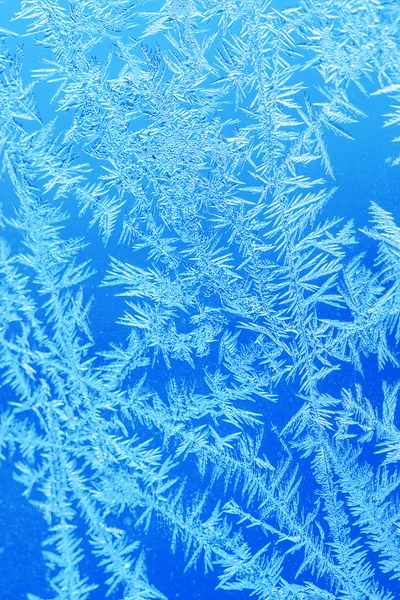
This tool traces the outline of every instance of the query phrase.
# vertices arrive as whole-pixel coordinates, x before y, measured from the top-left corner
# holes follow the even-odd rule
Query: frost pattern
[[[400,561],[399,515],[400,437],[397,408],[400,329],[400,230],[392,213],[372,201],[369,222],[361,229],[328,211],[342,196],[331,146],[351,154],[368,101],[385,100],[382,127],[400,124],[400,6],[397,0],[302,0],[288,8],[268,0],[138,0],[7,0],[0,5],[0,161],[3,199],[0,226],[0,363],[1,371],[0,458],[9,462],[24,498],[39,510],[49,529],[41,550],[48,572],[46,600],[80,600],[112,597],[127,600],[165,599],[171,591],[155,567],[169,551],[184,572],[197,566],[219,592],[214,597],[255,597],[261,600],[389,600],[399,597]],[[33,589],[28,600],[40,600]]]

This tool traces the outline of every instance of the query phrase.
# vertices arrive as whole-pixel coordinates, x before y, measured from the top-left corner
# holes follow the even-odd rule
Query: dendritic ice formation
[[[23,496],[20,507],[35,507],[45,532],[37,541],[45,572],[41,590],[27,586],[23,596],[10,591],[3,600],[46,600],[204,598],[256,598],[262,600],[386,600],[400,598],[400,435],[396,403],[400,387],[398,347],[400,339],[400,229],[396,224],[397,199],[382,194],[364,200],[365,223],[349,220],[352,200],[336,172],[339,159],[359,165],[357,135],[364,135],[373,119],[395,138],[400,119],[400,3],[396,0],[253,0],[2,0],[0,7],[0,163],[2,208],[0,224],[0,474],[13,473],[5,484]],[[395,143],[386,153],[371,138],[375,173],[399,169]]]

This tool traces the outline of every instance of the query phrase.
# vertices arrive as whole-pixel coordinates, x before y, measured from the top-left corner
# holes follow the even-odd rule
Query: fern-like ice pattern
[[[400,598],[400,436],[397,400],[400,390],[400,240],[396,130],[400,123],[400,3],[396,0],[162,0],[4,0],[0,1],[0,163],[2,208],[0,218],[0,438],[2,517],[0,596],[4,600],[198,599],[321,600],[395,600]],[[21,563],[12,569],[10,557],[21,553]],[[13,529],[13,518],[25,526]],[[376,183],[365,192],[365,181]]]

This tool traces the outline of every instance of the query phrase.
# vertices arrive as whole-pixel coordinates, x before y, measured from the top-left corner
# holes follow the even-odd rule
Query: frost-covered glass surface
[[[400,598],[400,448],[399,411],[400,273],[399,144],[400,104],[400,4],[398,0],[137,0],[1,0],[0,5],[0,426],[0,596],[2,600],[149,600],[154,599],[387,600]]]

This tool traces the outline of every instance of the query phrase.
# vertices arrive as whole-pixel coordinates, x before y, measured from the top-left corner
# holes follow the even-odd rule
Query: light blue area
[[[400,9],[397,0],[212,1],[48,0],[0,0],[0,557],[0,600],[144,600],[157,599],[208,600],[256,598],[260,600],[395,600],[400,597],[399,481],[400,438],[397,399],[399,389],[400,241],[399,219]]]

